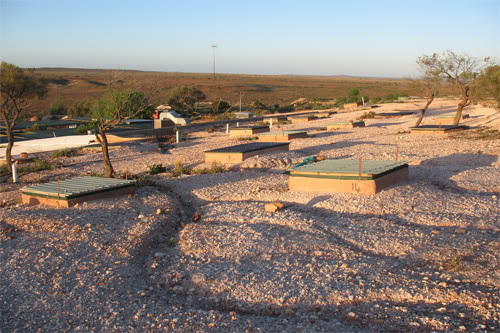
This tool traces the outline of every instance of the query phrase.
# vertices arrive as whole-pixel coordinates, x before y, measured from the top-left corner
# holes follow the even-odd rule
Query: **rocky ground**
[[[140,185],[134,195],[85,203],[71,208],[20,205],[18,190],[21,186],[84,174],[96,175],[102,172],[101,154],[93,149],[83,149],[76,156],[51,158],[49,154],[39,154],[58,168],[22,175],[20,184],[0,183],[0,332],[75,331],[284,332],[369,332],[406,331],[491,332],[500,330],[500,134],[490,129],[499,129],[499,116],[494,110],[472,105],[467,111],[472,117],[464,121],[475,128],[462,134],[441,136],[420,136],[408,133],[417,115],[383,119],[366,119],[367,127],[336,131],[321,130],[330,122],[355,119],[368,110],[335,114],[332,118],[282,126],[286,129],[307,129],[312,137],[292,140],[289,153],[253,157],[223,173],[173,176],[169,172],[145,177],[153,163],[173,169],[175,164],[194,169],[204,167],[202,151],[242,143],[221,131],[184,133],[186,140],[179,144],[148,142],[116,145],[110,155],[118,174],[140,177]],[[291,163],[315,154],[331,158],[395,159],[396,153],[410,164],[410,181],[387,189],[374,196],[295,192],[288,191],[286,170]],[[427,118],[452,111],[457,101],[437,100]],[[377,112],[418,109],[422,102],[383,105]],[[286,206],[274,213],[264,211],[265,204],[278,200]]]

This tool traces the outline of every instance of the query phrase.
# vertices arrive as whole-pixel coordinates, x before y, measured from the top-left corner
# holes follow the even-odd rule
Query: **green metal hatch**
[[[281,136],[285,135],[302,134],[307,134],[307,132],[305,131],[284,130],[283,131],[279,130],[278,130],[274,131],[262,133],[259,133],[259,136]]]
[[[62,180],[58,182],[57,181],[31,186],[26,186],[20,189],[21,193],[27,195],[49,198],[56,198],[66,200],[96,193],[115,190],[121,188],[133,186],[136,182],[133,180],[127,180],[110,178],[83,176],[84,177],[79,177]]]
[[[375,179],[408,166],[407,162],[403,161],[373,160],[361,160],[361,171],[360,168],[360,160],[326,160],[318,162],[298,167],[290,170],[290,176],[301,177],[326,178],[333,179],[363,179],[367,180],[371,179]]]

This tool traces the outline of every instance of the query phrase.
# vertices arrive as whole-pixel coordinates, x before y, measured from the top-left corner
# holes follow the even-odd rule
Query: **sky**
[[[500,60],[500,0],[360,0],[356,1],[314,0],[265,1],[255,0],[170,1],[124,0],[0,0],[0,60],[15,64],[21,67],[56,67],[145,70],[150,71],[212,73],[214,57],[216,73],[374,76],[379,77],[416,77],[419,73],[415,61],[421,55],[450,50],[478,57],[492,56]]]

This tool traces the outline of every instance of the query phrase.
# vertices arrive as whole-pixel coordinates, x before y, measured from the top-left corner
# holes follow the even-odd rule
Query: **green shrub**
[[[295,109],[294,108],[292,105],[288,105],[288,106],[279,107],[278,112],[279,113],[286,113],[291,112]]]
[[[259,138],[256,136],[252,136],[254,137],[244,137],[238,138],[238,141],[251,141],[256,140]]]
[[[208,167],[196,169],[191,172],[193,174],[210,174],[226,172],[227,170],[224,165],[221,164],[215,161],[213,161],[211,167],[207,168]]]
[[[273,114],[274,112],[274,110],[261,109],[257,109],[253,111],[254,116],[260,116],[268,114]]]
[[[32,166],[32,171],[39,171],[48,170],[52,170],[56,168],[56,165],[47,160],[43,159],[35,159]]]
[[[0,176],[6,175],[11,173],[10,172],[8,168],[7,164],[2,164],[4,165],[0,165]]]
[[[150,166],[149,167],[147,172],[149,175],[153,175],[166,172],[167,169],[161,164],[154,164]]]
[[[53,157],[51,158],[67,157],[71,157],[77,155],[80,149],[76,148],[66,148],[68,149],[64,149],[52,152],[51,156]]]
[[[230,112],[226,112],[224,113],[215,115],[214,119],[215,121],[228,120],[235,119],[236,117],[234,113]]]
[[[360,92],[358,88],[352,88],[348,89],[348,94],[349,98],[357,98],[359,96]]]
[[[88,99],[84,99],[75,103],[69,108],[68,113],[69,116],[74,118],[77,117],[84,117],[89,115],[93,102]]]
[[[171,172],[171,175],[174,177],[178,177],[184,174],[190,174],[190,170],[183,165],[182,161],[176,161],[174,164],[174,168]]]
[[[33,163],[31,165],[19,167],[18,170],[18,174],[20,175],[32,172],[34,172],[46,170],[52,170],[56,168],[56,165],[47,160],[41,159],[35,159]]]
[[[29,131],[34,133],[40,130],[40,125],[38,123],[34,123],[30,128],[30,130]]]
[[[51,115],[65,115],[67,112],[66,106],[65,105],[61,103],[56,103],[58,104],[51,104],[50,108],[49,106],[48,114]]]
[[[371,119],[375,118],[376,113],[372,111],[368,111],[370,112],[365,112],[364,114],[359,117],[359,119]]]
[[[85,123],[87,124],[83,124],[77,127],[75,131],[75,134],[82,135],[87,135],[87,132],[90,130],[95,130],[95,125],[92,123]]]

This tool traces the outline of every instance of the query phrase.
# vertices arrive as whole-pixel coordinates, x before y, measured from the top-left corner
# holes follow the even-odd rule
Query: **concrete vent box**
[[[312,116],[302,116],[288,117],[288,121],[289,120],[293,123],[291,124],[307,122],[314,120],[316,120],[319,118],[315,116],[310,115]]]
[[[259,143],[260,142],[286,142],[296,138],[304,138],[308,137],[307,131],[288,131],[290,130],[282,131],[278,130],[276,131],[272,131],[265,133],[260,134],[258,138]]]
[[[229,136],[231,137],[235,137],[252,136],[259,133],[269,132],[270,130],[268,126],[241,126],[239,127],[234,127],[229,129]]]
[[[78,203],[130,194],[135,193],[135,181],[131,180],[97,177],[84,176],[79,177],[30,186],[26,186],[20,189],[23,204],[42,204],[59,207],[71,207]]]
[[[234,164],[244,162],[242,161],[252,156],[284,151],[289,151],[289,142],[281,143],[253,142],[255,143],[244,144],[216,149],[204,152],[205,159],[205,163],[217,162]]]
[[[398,161],[371,160],[361,161],[361,170],[359,160],[325,160],[319,162],[302,166],[290,170],[289,181],[289,187],[291,191],[317,192],[342,193],[353,193],[373,195],[390,186],[408,180],[408,162]]]

